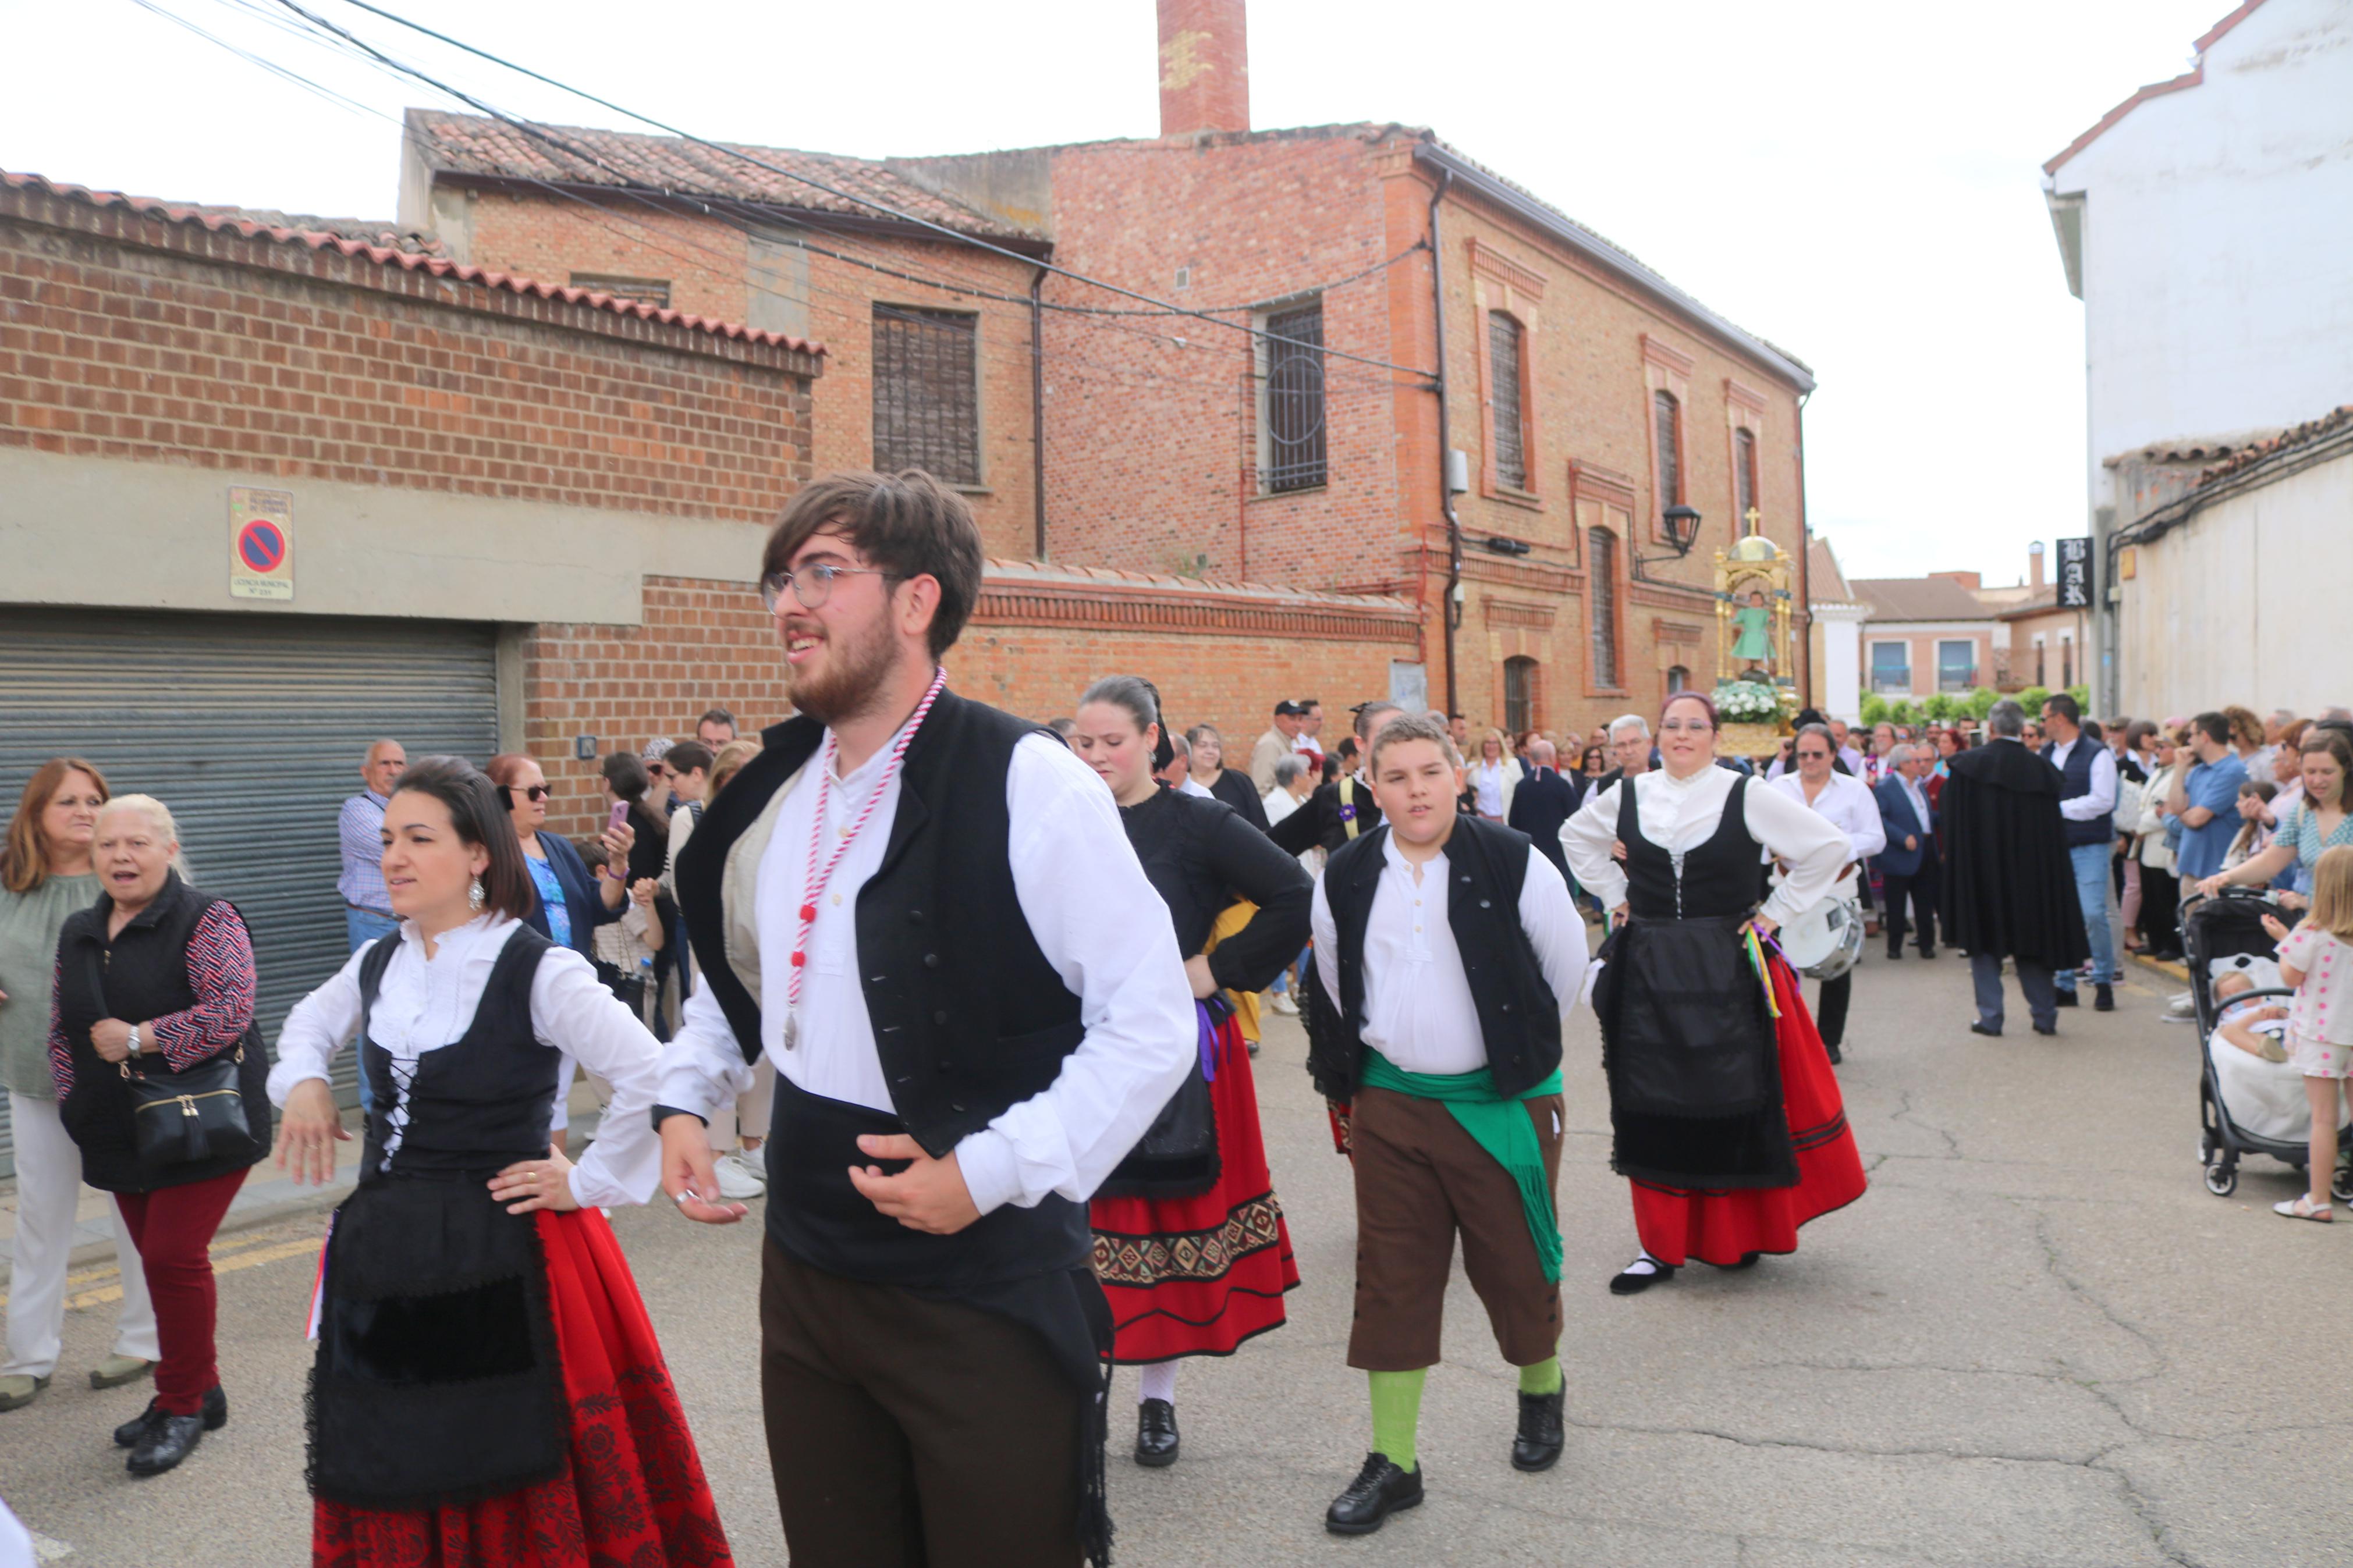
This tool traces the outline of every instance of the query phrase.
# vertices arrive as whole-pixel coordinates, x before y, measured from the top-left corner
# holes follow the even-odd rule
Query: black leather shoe
[[[1327,1508],[1326,1527],[1330,1532],[1346,1535],[1368,1534],[1379,1530],[1389,1513],[1419,1505],[1424,1498],[1424,1476],[1420,1467],[1409,1472],[1401,1469],[1384,1454],[1372,1451],[1354,1481]]]
[[[1676,1267],[1652,1261],[1650,1265],[1651,1272],[1639,1272],[1630,1268],[1612,1277],[1609,1287],[1611,1293],[1625,1296],[1638,1294],[1656,1284],[1672,1279],[1676,1271]]]
[[[132,1476],[146,1477],[164,1473],[179,1465],[199,1443],[206,1428],[204,1416],[159,1414],[155,1422],[133,1447],[126,1465]]]
[[[1936,950],[1932,947],[1925,947],[1918,950],[1919,956],[1925,960],[1936,958]]]
[[[1164,1468],[1174,1464],[1178,1458],[1180,1441],[1173,1404],[1168,1401],[1154,1398],[1141,1401],[1138,1407],[1138,1428],[1134,1457],[1138,1465],[1149,1468]]]
[[[1892,948],[1887,951],[1886,957],[1889,961],[1899,961],[1903,955],[1901,948]]]
[[[2055,1037],[2058,1033],[2055,1021],[2048,1024],[2037,1023],[2032,1026],[2033,1032],[2038,1035],[2049,1037]]]
[[[1974,1034],[1989,1037],[2000,1037],[2002,1031],[2000,1027],[1988,1025],[1981,1020],[1972,1020],[1968,1026],[1970,1031]]]
[[[1517,1432],[1510,1453],[1513,1468],[1527,1473],[1549,1469],[1558,1459],[1564,1447],[1564,1388],[1546,1394],[1520,1394]]]
[[[2103,984],[2097,986],[2095,991],[2094,1010],[2104,1012],[2111,1012],[2115,1010],[2115,1001],[2111,985]]]
[[[1829,1061],[1833,1066],[1841,1065],[1843,1060],[1841,1046],[1825,1043],[1825,1047]]]
[[[141,1415],[114,1428],[113,1440],[118,1447],[132,1447],[163,1415],[155,1400],[152,1400]],[[205,1431],[217,1430],[225,1426],[228,1414],[224,1390],[216,1384],[204,1394],[201,1414]]]
[[[2060,990],[2055,993],[2055,1005],[2061,1008],[2078,1006],[2076,993],[2073,990]]]

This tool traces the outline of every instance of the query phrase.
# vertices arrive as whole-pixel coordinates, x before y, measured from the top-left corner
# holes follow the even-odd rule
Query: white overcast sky
[[[1253,0],[1249,16],[1253,120],[1260,128],[1361,120],[1425,125],[1656,267],[1691,294],[1812,364],[1820,383],[1805,416],[1810,520],[1857,577],[1977,568],[1993,584],[2019,578],[2029,542],[2085,531],[2081,306],[2068,295],[2040,192],[2039,164],[2137,87],[2186,69],[2191,41],[2230,8],[2229,0],[1982,0],[1963,8],[1841,0],[1410,4],[1404,0]],[[572,0],[559,8],[464,0],[389,0],[389,8],[630,107],[712,137],[878,157],[1157,133],[1152,0],[867,0],[856,5]],[[396,207],[398,110],[436,95],[323,51],[258,17],[287,14],[258,0],[0,0],[7,87],[0,95],[0,168],[146,195],[388,219]],[[610,113],[469,59],[334,0],[303,3],[507,110],[548,121],[638,129]],[[173,24],[157,8],[299,71],[376,112],[322,100]]]

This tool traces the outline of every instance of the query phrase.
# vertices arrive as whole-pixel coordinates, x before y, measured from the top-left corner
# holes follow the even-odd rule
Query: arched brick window
[[[1658,508],[1662,515],[1666,509],[1684,501],[1680,406],[1673,394],[1661,389],[1653,394],[1655,438],[1659,472],[1657,478]]]
[[[1538,665],[1534,658],[1516,656],[1505,659],[1503,668],[1504,689],[1504,730],[1514,737],[1536,727]]]
[[[1596,688],[1613,689],[1620,687],[1617,626],[1619,616],[1615,552],[1618,536],[1606,527],[1588,530],[1589,658],[1589,683]]]
[[[1736,537],[1748,531],[1749,514],[1757,508],[1757,445],[1755,434],[1745,426],[1735,431],[1734,444],[1735,455],[1736,510],[1733,531]]]
[[[1667,668],[1665,688],[1666,693],[1671,696],[1689,689],[1689,670],[1685,666],[1674,665]]]
[[[1493,459],[1496,484],[1514,490],[1527,491],[1526,432],[1524,385],[1524,331],[1519,321],[1503,311],[1489,312],[1489,353],[1495,448]]]

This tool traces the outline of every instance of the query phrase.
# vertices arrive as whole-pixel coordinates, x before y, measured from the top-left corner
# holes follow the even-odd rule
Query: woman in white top
[[[1561,830],[1575,877],[1612,912],[1593,1002],[1603,1026],[1614,1135],[1612,1167],[1630,1179],[1641,1255],[1611,1282],[1612,1292],[1630,1295],[1671,1277],[1692,1255],[1721,1268],[1746,1267],[1766,1252],[1793,1252],[1798,1225],[1859,1197],[1865,1183],[1834,1078],[1791,969],[1761,942],[1830,891],[1850,855],[1846,836],[1800,803],[1714,763],[1716,712],[1706,696],[1683,692],[1667,701],[1657,736],[1663,766],[1599,792]],[[1764,850],[1787,865],[1782,881],[1762,899]]]
[[[1501,731],[1490,729],[1481,742],[1478,759],[1468,770],[1467,786],[1473,798],[1477,813],[1485,819],[1501,823],[1507,820],[1513,797],[1522,772]]]
[[[1856,778],[1835,772],[1835,745],[1826,724],[1800,726],[1793,750],[1798,770],[1773,780],[1770,787],[1804,805],[1839,830],[1847,841],[1848,858],[1827,897],[1859,901],[1863,863],[1887,847],[1884,822],[1873,790]],[[1833,1066],[1842,1061],[1843,1031],[1851,997],[1852,970],[1820,984],[1815,1013],[1821,1038]],[[1885,916],[1891,922],[1900,918],[1903,910],[1891,908]],[[1888,930],[1901,935],[1892,923]]]
[[[580,955],[521,923],[534,897],[520,847],[491,781],[457,758],[430,758],[407,770],[385,809],[383,872],[400,934],[366,944],[334,978],[296,1005],[282,1029],[269,1093],[284,1110],[277,1158],[299,1181],[332,1175],[334,1142],[347,1140],[327,1086],[333,1055],[354,1039],[375,1091],[356,1190],[334,1213],[312,1317],[319,1347],[309,1402],[314,1561],[360,1568],[408,1562],[417,1539],[440,1542],[448,1563],[513,1563],[518,1545],[560,1517],[612,1560],[721,1565],[733,1562],[653,1331],[599,1205],[642,1203],[659,1182],[660,1150],[650,1125],[659,1047]],[[614,1093],[598,1138],[576,1165],[550,1149],[550,1126],[559,1049],[610,1082]]]

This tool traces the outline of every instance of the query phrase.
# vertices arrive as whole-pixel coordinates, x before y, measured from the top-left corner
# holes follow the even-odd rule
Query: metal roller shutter
[[[290,1006],[347,959],[336,827],[341,801],[358,790],[364,748],[381,736],[401,741],[411,759],[443,752],[483,761],[496,747],[497,701],[493,629],[450,624],[247,616],[31,610],[12,606],[0,615],[0,813],[11,812],[31,772],[52,754],[79,754],[101,768],[115,793],[150,793],[173,809],[197,885],[234,901],[250,927],[256,949],[263,1032],[271,1042]],[[0,1174],[14,1171],[4,1101],[0,1101]],[[338,1097],[352,1104],[350,1052],[339,1063]]]

